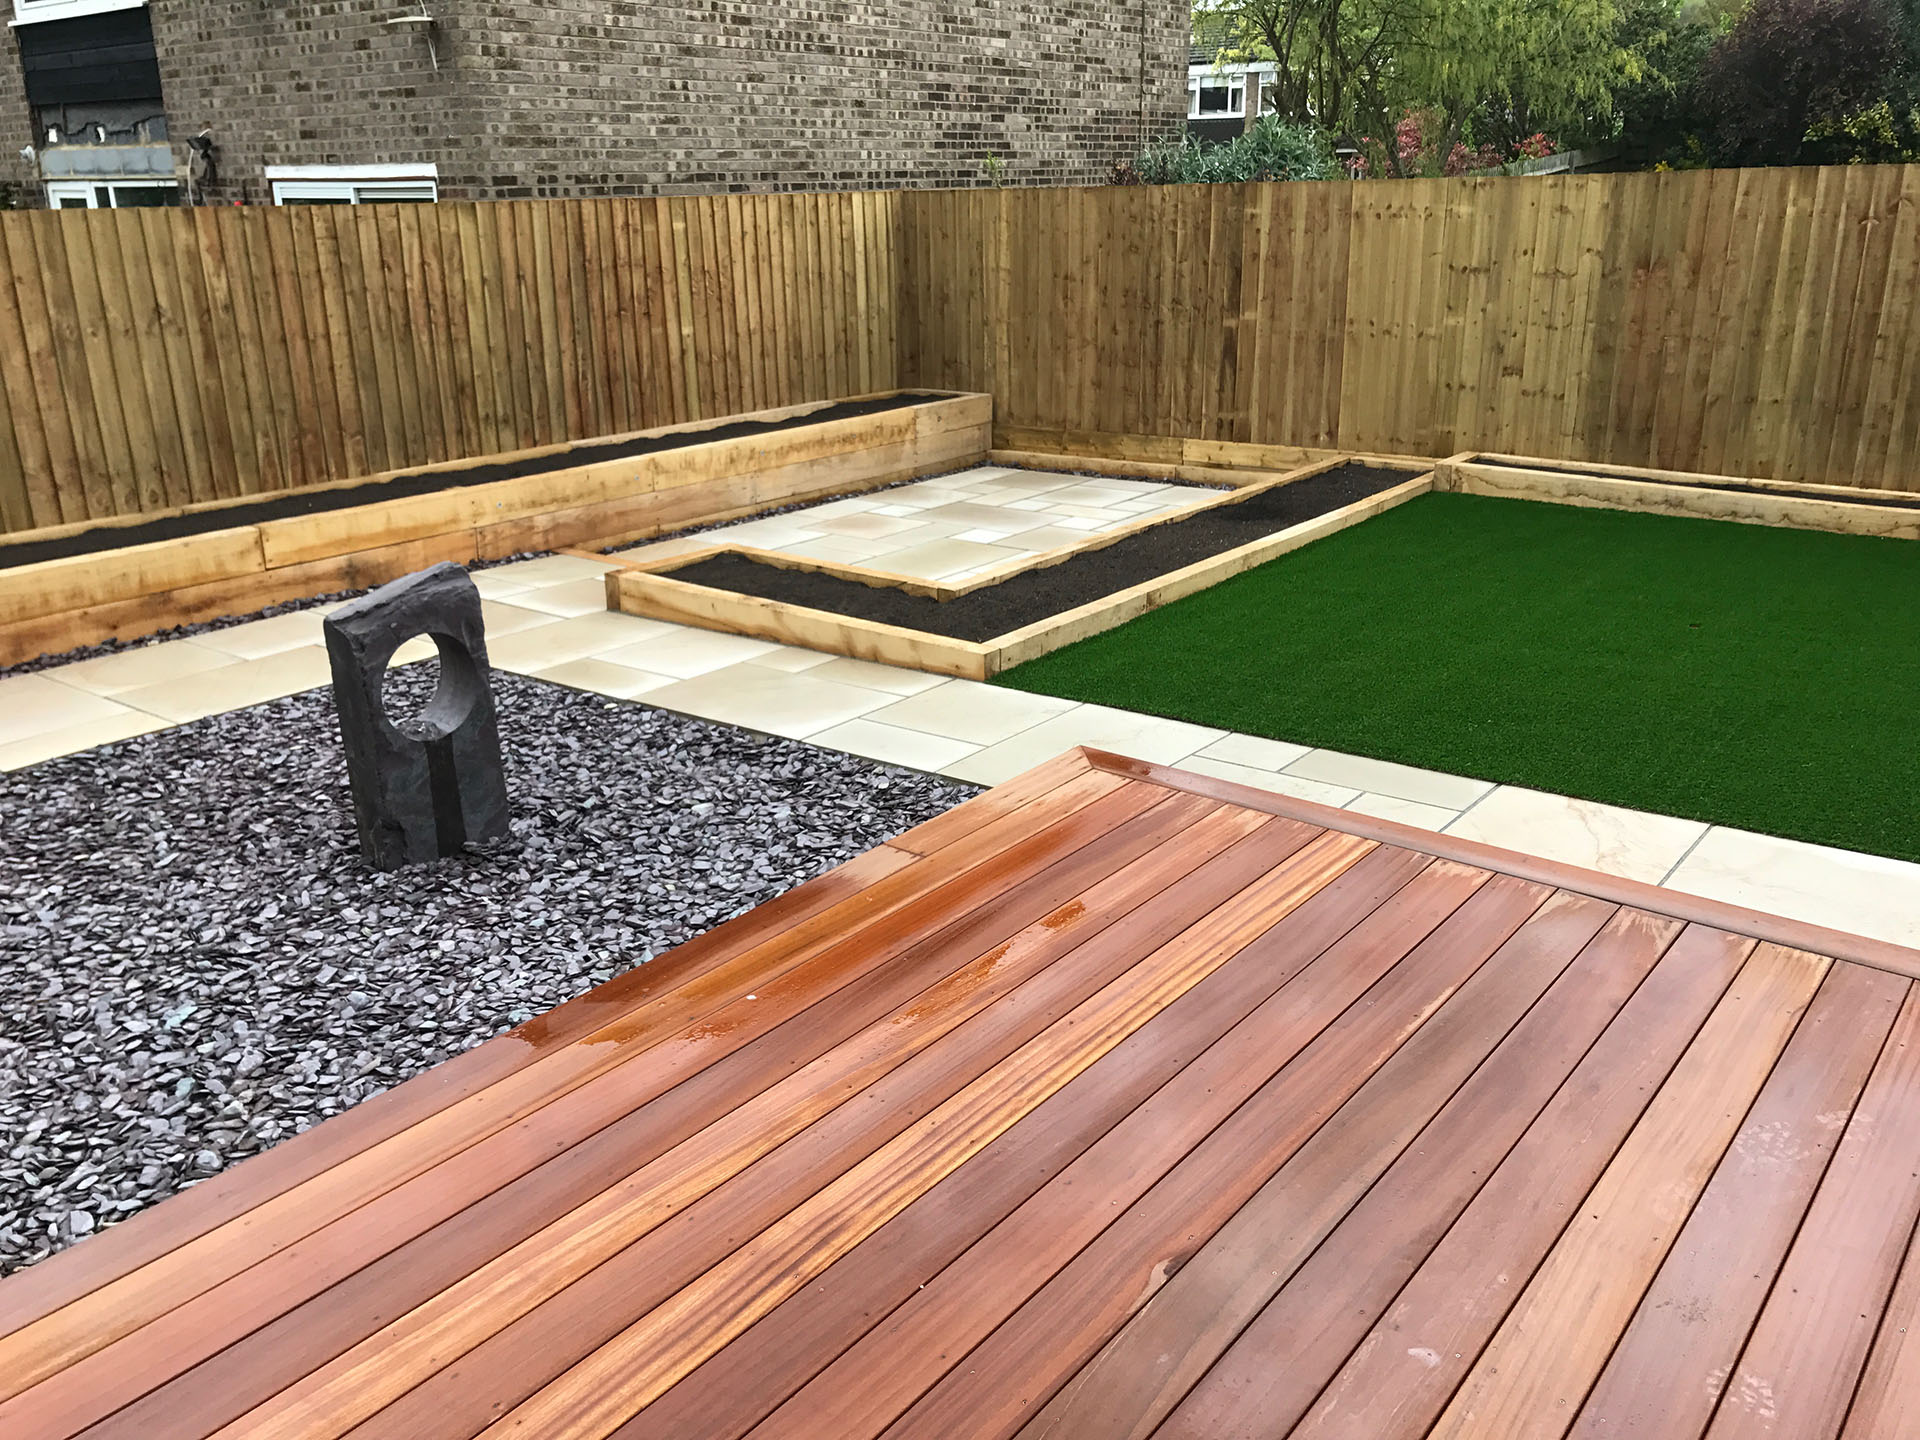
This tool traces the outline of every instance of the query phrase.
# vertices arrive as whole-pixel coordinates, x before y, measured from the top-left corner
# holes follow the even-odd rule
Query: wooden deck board
[[[590,994],[0,1285],[0,1435],[30,1437],[610,1437],[1325,1437],[1899,1435],[1920,1403],[1920,1350],[1905,1338],[1920,1303],[1920,955],[1089,751],[1068,754]]]

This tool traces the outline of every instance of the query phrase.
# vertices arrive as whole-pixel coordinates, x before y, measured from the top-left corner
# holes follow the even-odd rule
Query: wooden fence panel
[[[992,391],[1002,427],[1026,433],[1105,437],[1148,455],[1188,438],[1439,455],[1474,449],[1920,491],[1920,166],[1386,183],[730,196],[464,206],[0,214],[0,510],[4,532],[141,512],[901,385]]]
[[[743,196],[438,206],[12,213],[0,217],[0,534],[142,512],[896,386],[901,336],[893,306],[903,281],[900,196]],[[984,340],[954,362],[956,372],[982,362]],[[987,213],[983,205],[953,213],[956,227]],[[986,324],[984,298],[969,323]]]
[[[1831,484],[1920,490],[1920,301],[1920,167],[1835,168],[1221,187],[1001,191],[987,203],[948,191],[897,195],[902,264],[896,313],[900,382],[993,391],[1002,428],[1028,433],[1117,437],[1183,437],[1440,456],[1475,449]]]

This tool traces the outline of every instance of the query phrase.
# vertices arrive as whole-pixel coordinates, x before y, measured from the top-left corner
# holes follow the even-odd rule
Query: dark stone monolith
[[[382,587],[333,611],[324,624],[363,855],[378,869],[391,870],[457,853],[468,842],[506,835],[509,815],[496,713],[491,694],[480,595],[460,566],[444,563]],[[424,634],[436,643],[440,657],[439,684],[419,716],[396,724],[383,703],[382,684],[394,653],[406,642]]]

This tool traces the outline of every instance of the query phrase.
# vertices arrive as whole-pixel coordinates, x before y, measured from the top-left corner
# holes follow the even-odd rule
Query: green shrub
[[[1208,145],[1189,135],[1171,137],[1148,146],[1137,161],[1116,167],[1116,184],[1242,183],[1257,181],[1322,180],[1338,178],[1341,174],[1326,136],[1315,128],[1269,115],[1229,142]]]

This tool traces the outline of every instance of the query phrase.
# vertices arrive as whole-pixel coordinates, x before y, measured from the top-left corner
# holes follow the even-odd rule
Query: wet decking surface
[[[116,1437],[921,1437],[1910,1436],[1920,1432],[1920,1036],[1919,955],[1085,751],[1073,753],[394,1091],[0,1285],[0,1435]]]

